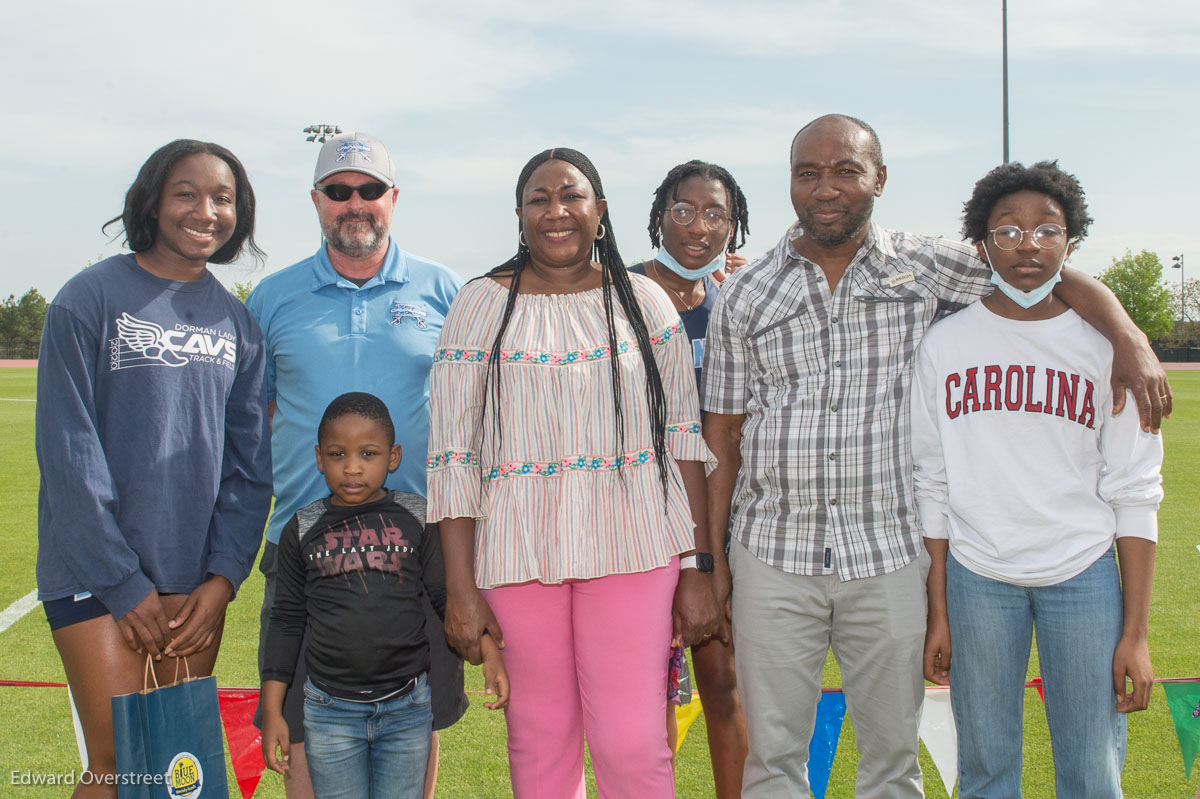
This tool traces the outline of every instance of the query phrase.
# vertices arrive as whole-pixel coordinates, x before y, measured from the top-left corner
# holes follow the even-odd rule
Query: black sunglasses
[[[383,182],[373,182],[355,186],[343,184],[333,184],[313,187],[318,191],[322,193],[335,202],[347,202],[356,191],[364,201],[373,201],[378,199],[390,189]]]

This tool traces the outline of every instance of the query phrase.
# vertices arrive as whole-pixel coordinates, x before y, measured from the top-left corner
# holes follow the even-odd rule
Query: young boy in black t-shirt
[[[281,711],[305,631],[309,677],[304,687],[306,752],[315,795],[322,797],[421,797],[433,715],[425,676],[430,663],[420,594],[426,590],[438,614],[444,611],[446,593],[442,555],[436,526],[425,524],[425,501],[421,496],[382,488],[389,472],[397,467],[402,455],[386,405],[373,395],[356,392],[341,395],[328,406],[318,429],[317,464],[333,494],[298,511],[281,533],[278,554],[278,585],[268,633],[262,685],[262,746],[265,764],[282,774],[288,771],[289,733]],[[497,698],[484,706],[495,710],[508,704],[508,680],[495,643],[486,634],[483,643],[485,688]]]

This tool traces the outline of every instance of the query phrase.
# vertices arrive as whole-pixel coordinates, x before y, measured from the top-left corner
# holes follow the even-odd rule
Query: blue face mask
[[[1061,282],[1061,270],[1066,258],[1066,252],[1056,272],[1040,286],[1028,291],[1021,290],[1006,282],[995,269],[992,265],[986,247],[984,247],[984,254],[989,266],[992,270],[991,275],[991,283],[995,286],[1007,297],[1023,309],[1028,309],[1038,304],[1048,297],[1057,283]]]
[[[712,274],[725,265],[725,254],[723,250],[710,262],[703,267],[696,269],[689,269],[684,267],[673,257],[669,253],[665,247],[660,247],[655,257],[656,261],[665,266],[671,271],[681,277],[690,280],[700,280]]]

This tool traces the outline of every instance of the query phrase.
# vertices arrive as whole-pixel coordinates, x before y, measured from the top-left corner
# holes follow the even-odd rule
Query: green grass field
[[[1166,426],[1166,500],[1160,513],[1160,536],[1149,644],[1158,677],[1200,677],[1200,552],[1200,533],[1195,522],[1200,504],[1200,371],[1171,373],[1176,399],[1175,417]],[[0,369],[0,501],[8,510],[0,520],[0,611],[35,588],[37,470],[33,447],[34,369]],[[59,774],[79,768],[65,688],[0,688],[0,795],[32,799],[64,795],[63,788],[12,786],[10,773],[15,770]],[[502,715],[485,711],[476,695],[464,720],[442,734],[440,797],[509,797]],[[1192,797],[1200,768],[1187,780],[1163,694],[1157,687],[1149,710],[1131,717],[1123,788],[1130,799]],[[0,679],[61,682],[65,679],[39,605],[0,635]],[[216,675],[222,686],[255,686],[258,612],[262,586],[256,571],[231,607]],[[1035,691],[1027,691],[1024,792],[1027,797],[1053,797],[1053,777],[1045,718]],[[699,720],[688,734],[677,763],[678,795],[684,798],[713,796],[703,724]],[[848,718],[826,796],[851,797],[857,756]],[[282,782],[268,771],[254,797],[283,797]],[[923,759],[928,797],[946,795],[929,759]],[[836,665],[830,658],[825,671],[825,686],[841,685]],[[468,669],[468,689],[480,689],[482,681],[477,669]],[[238,794],[230,773],[231,794]]]

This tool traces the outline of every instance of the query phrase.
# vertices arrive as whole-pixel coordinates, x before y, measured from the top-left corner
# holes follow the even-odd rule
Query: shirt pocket
[[[820,330],[816,315],[806,306],[793,313],[751,332],[747,338],[751,359],[755,365],[754,374],[772,391],[784,391],[791,401],[810,395],[819,387],[824,367],[827,331]]]
[[[852,298],[865,313],[865,334],[859,341],[853,361],[859,377],[872,405],[900,401],[905,381],[904,374],[926,329],[936,314],[939,303],[938,297],[918,280],[891,287],[876,281],[857,288]]]
[[[934,294],[923,286],[916,280],[913,280],[896,286],[888,286],[882,283],[869,283],[855,288],[854,295],[855,301],[866,303],[910,303],[936,301]]]

